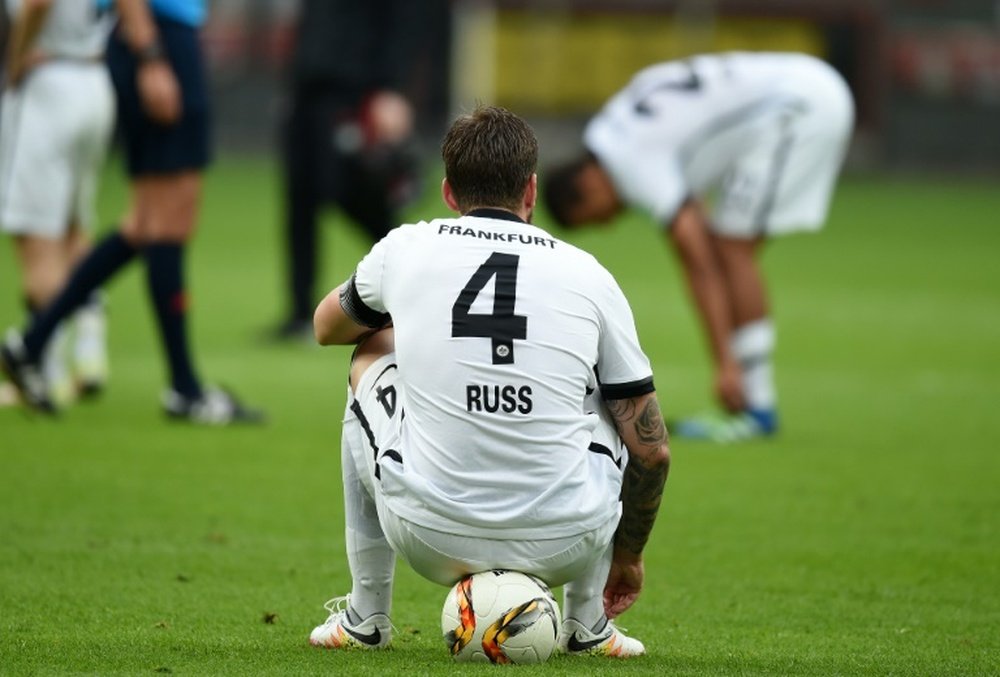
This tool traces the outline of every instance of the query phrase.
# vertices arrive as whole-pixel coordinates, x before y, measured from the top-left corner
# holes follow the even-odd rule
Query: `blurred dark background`
[[[826,59],[845,75],[857,98],[858,125],[850,160],[851,167],[979,172],[1000,170],[1000,2],[985,0],[456,0],[433,21],[436,33],[409,93],[421,112],[421,127],[431,147],[449,115],[482,101],[503,104],[533,119],[552,155],[578,139],[579,126],[604,99],[625,83],[631,74],[647,64],[692,53],[733,49],[800,50]],[[294,35],[297,0],[212,0],[210,22],[205,33],[216,90],[218,133],[224,148],[264,150],[271,147],[282,104],[284,75]]]

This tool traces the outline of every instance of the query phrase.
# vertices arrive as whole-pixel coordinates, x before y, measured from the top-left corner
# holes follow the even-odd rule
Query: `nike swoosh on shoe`
[[[608,635],[602,636],[592,640],[584,640],[582,641],[578,638],[576,633],[573,633],[567,642],[567,649],[572,652],[580,652],[588,650],[600,644],[608,639]]]
[[[359,642],[372,646],[378,645],[381,640],[381,635],[380,630],[376,627],[372,633],[366,634],[360,633],[359,631],[352,629],[345,624],[341,626],[346,632]]]

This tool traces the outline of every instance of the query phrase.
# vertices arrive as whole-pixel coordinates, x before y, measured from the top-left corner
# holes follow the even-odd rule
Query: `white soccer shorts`
[[[376,474],[378,464],[392,462],[392,449],[400,449],[401,406],[394,405],[401,401],[394,353],[377,359],[366,371],[358,384],[356,399],[348,392],[349,408],[344,423],[345,429],[360,437],[360,442],[348,445],[366,490],[375,498],[380,522],[389,544],[420,575],[439,584],[450,586],[467,574],[493,569],[509,569],[535,575],[554,587],[578,579],[599,562],[608,548],[617,526],[617,518],[592,531],[564,538],[550,539],[502,540],[463,536],[459,523],[451,533],[425,528],[401,518],[385,505]],[[610,418],[601,404],[601,424],[595,434],[595,441],[610,447],[621,442]],[[385,395],[393,391],[392,401]],[[595,396],[595,407],[600,402]]]
[[[56,239],[64,236],[71,222],[87,229],[92,226],[99,175],[109,142],[114,120],[114,92],[105,67],[98,62],[54,61],[37,66],[19,87],[4,92],[0,125],[0,228],[9,233],[32,235]]]
[[[836,181],[846,152],[854,121],[853,100],[845,83],[833,71],[817,70],[804,75],[799,91],[806,93],[808,105],[790,108],[771,118],[758,130],[757,141],[751,150],[739,158],[723,181],[711,220],[712,231],[725,236],[740,238],[779,235],[793,232],[819,230],[825,221]]]

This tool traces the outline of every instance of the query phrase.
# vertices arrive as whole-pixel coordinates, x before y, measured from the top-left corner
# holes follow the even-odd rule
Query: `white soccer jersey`
[[[606,398],[634,397],[654,390],[649,363],[639,345],[629,304],[612,276],[592,256],[501,210],[479,210],[464,217],[400,226],[375,245],[357,268],[345,309],[358,320],[373,326],[383,312],[392,315],[402,397],[401,464],[387,463],[381,469],[382,491],[388,508],[405,519],[429,528],[497,538],[554,538],[588,531],[617,517],[622,460],[619,445],[609,458],[590,449],[598,417],[583,405],[588,391],[599,386]]]
[[[49,10],[42,28],[35,42],[35,48],[54,58],[93,59],[102,56],[113,25],[113,17],[111,13],[97,8],[94,0],[55,0]],[[14,17],[23,4],[23,0],[6,0],[9,16]]]
[[[698,196],[726,181],[721,202],[728,201],[722,218],[756,226],[755,221],[774,221],[785,227],[795,221],[821,221],[829,194],[853,120],[853,106],[845,83],[829,65],[805,54],[732,52],[663,63],[643,69],[592,119],[585,130],[584,143],[606,169],[624,201],[649,211],[661,224],[668,224],[688,196]],[[785,175],[790,166],[801,183],[794,191]],[[801,200],[804,191],[812,204],[786,206],[775,202]],[[801,175],[819,184],[814,191],[803,190]],[[778,207],[779,214],[767,213]]]

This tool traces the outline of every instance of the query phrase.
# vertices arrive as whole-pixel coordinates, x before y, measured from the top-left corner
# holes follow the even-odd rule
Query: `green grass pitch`
[[[1000,673],[1000,239],[1000,193],[991,182],[849,177],[840,185],[826,230],[779,241],[764,254],[779,329],[778,372],[784,428],[778,440],[727,448],[675,441],[672,474],[647,557],[647,588],[621,623],[648,646],[648,656],[620,664],[560,657],[526,672],[682,675],[983,675]],[[0,674],[455,674],[438,632],[443,590],[399,565],[393,617],[398,630],[392,651],[377,654],[325,652],[307,646],[307,633],[325,617],[321,602],[349,590],[343,545],[338,445],[349,349],[267,345],[258,334],[279,315],[279,176],[269,161],[229,158],[209,174],[201,228],[188,261],[197,363],[206,380],[231,386],[250,402],[267,408],[271,423],[260,429],[204,430],[168,424],[157,409],[165,373],[139,266],[133,266],[110,287],[112,385],[101,402],[75,407],[58,421],[41,420],[16,409],[0,409]],[[675,263],[645,219],[633,217],[608,230],[582,233],[570,239],[593,252],[614,272],[633,304],[643,345],[652,359],[662,405],[668,417],[710,407],[710,368]],[[331,287],[348,276],[366,244],[358,233],[332,215],[324,233],[324,285]],[[0,249],[0,325],[19,323],[23,314],[13,253],[6,242]],[[101,222],[111,223],[124,206],[121,174],[111,169],[102,189]],[[411,217],[442,215],[433,175]],[[463,674],[496,674],[491,667],[462,666]]]

